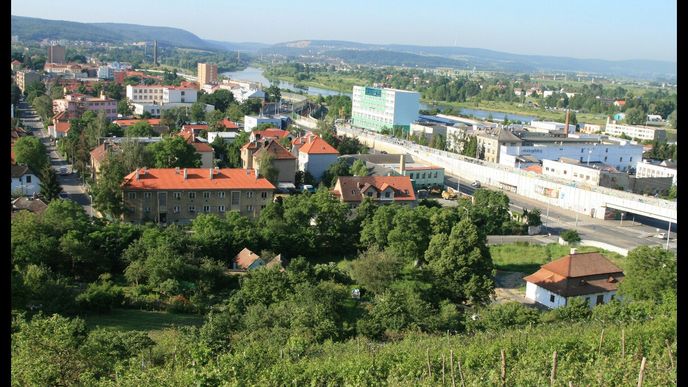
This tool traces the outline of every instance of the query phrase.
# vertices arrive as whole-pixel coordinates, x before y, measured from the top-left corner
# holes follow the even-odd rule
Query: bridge
[[[444,167],[448,173],[467,179],[480,181],[482,185],[506,190],[542,202],[543,204],[555,206],[604,220],[609,209],[625,211],[668,222],[677,223],[677,202],[596,186],[578,186],[567,180],[533,173],[448,152],[435,149],[392,137],[343,126],[337,126],[338,134],[355,137],[370,147],[392,153],[407,153],[419,160]]]

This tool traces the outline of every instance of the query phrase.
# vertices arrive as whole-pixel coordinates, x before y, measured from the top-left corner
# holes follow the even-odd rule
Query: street
[[[81,205],[89,216],[93,216],[93,211],[90,196],[88,195],[79,175],[72,173],[72,166],[58,154],[54,146],[50,142],[47,131],[44,127],[43,123],[31,106],[24,102],[20,102],[18,106],[18,114],[26,129],[31,130],[34,136],[40,139],[47,148],[51,165],[58,175],[58,180],[64,192],[68,194],[70,199]],[[65,167],[69,174],[65,175],[60,174],[60,167]]]

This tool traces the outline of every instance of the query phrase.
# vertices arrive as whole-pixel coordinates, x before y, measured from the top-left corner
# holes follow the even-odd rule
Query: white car
[[[471,185],[472,187],[479,188],[481,187],[481,183],[477,180],[475,180]]]

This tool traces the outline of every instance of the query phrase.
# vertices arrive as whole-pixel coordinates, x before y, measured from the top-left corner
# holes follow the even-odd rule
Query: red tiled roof
[[[292,140],[292,145],[301,146],[307,143],[309,138],[313,138],[317,137],[317,136],[311,133],[307,133],[306,135],[299,137],[296,138]]]
[[[130,119],[114,120],[113,123],[118,125],[121,127],[131,126],[139,122],[148,122],[151,126],[160,125],[160,119],[158,118],[156,119]]]
[[[203,153],[214,152],[214,150],[209,144],[205,143],[193,142],[192,144],[196,150],[196,152]]]
[[[14,143],[12,143],[11,148],[11,165],[15,165],[16,163],[16,158],[14,150]]]
[[[55,129],[57,132],[66,133],[68,132],[70,128],[70,124],[69,121],[57,121],[55,124]]]
[[[377,191],[383,191],[382,187],[386,184],[385,189],[391,186],[394,190],[394,201],[412,201],[416,200],[411,181],[408,176],[367,176],[361,177],[345,176],[339,176],[336,186],[341,187],[341,192],[337,191],[332,191],[334,194],[343,199],[344,202],[360,202],[363,198],[362,192],[373,186]]]
[[[309,142],[308,142],[299,149],[299,153],[312,154],[334,154],[339,155],[339,152],[327,142],[321,138],[317,136]]]
[[[267,152],[273,155],[275,159],[280,160],[287,160],[291,159],[295,161],[296,157],[276,141],[270,140],[267,144],[267,146],[261,146],[253,155],[256,159],[260,158],[262,153]]]
[[[182,130],[184,131],[197,130],[208,130],[208,127],[210,127],[206,124],[186,124],[182,126]]]
[[[105,144],[101,144],[90,152],[91,158],[92,160],[101,161],[103,160],[106,154]]]
[[[19,64],[23,63],[19,61],[15,59],[15,60],[12,61],[11,64]]]
[[[405,167],[405,170],[409,170],[413,171],[418,170],[427,170],[442,169],[442,167],[434,166],[435,165],[431,165],[429,166],[423,166],[409,167]]]
[[[525,171],[537,173],[538,174],[542,174],[542,166],[538,165],[533,165],[524,169]]]
[[[602,255],[595,252],[590,253],[570,254],[542,266],[542,268],[564,277],[579,277],[592,275],[622,272],[622,270]]]
[[[217,169],[213,171],[213,178],[210,179],[210,169],[200,168],[187,168],[187,179],[184,179],[184,168],[177,171],[173,168],[165,168],[163,169],[147,169],[144,175],[143,169],[135,171],[126,176],[122,185],[123,189],[146,190],[168,190],[172,189],[183,190],[191,190],[206,189],[210,190],[225,189],[257,189],[274,190],[275,186],[264,178],[257,178],[255,171],[236,168]],[[135,180],[137,171],[139,172],[139,179]]]
[[[234,122],[226,118],[224,118],[221,122],[225,128],[230,129],[238,129],[238,125]]]
[[[238,267],[245,270],[249,268],[256,260],[260,259],[260,256],[259,256],[247,248],[245,248],[235,256],[234,260],[237,264]]]
[[[253,133],[257,135],[260,135],[261,138],[266,138],[270,137],[275,138],[282,138],[288,136],[290,133],[287,131],[276,128],[270,128],[260,131],[254,131]]]

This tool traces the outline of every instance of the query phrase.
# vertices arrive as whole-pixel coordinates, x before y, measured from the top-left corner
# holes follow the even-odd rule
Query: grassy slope
[[[549,256],[553,261],[568,254],[570,250],[570,246],[562,246],[554,243],[546,245],[541,245],[518,243],[513,244],[495,245],[489,246],[493,262],[497,270],[522,272],[528,274],[532,273],[538,270],[542,264],[550,262]],[[616,253],[606,251],[598,248],[586,246],[578,247],[578,252],[600,252],[607,258],[622,269],[624,269],[625,263],[624,257]]]
[[[194,325],[199,326],[203,323],[204,317],[196,315],[180,314],[165,312],[147,311],[131,309],[116,309],[108,314],[93,314],[85,316],[84,319],[88,328],[93,329],[97,327],[106,328],[112,328],[122,331],[129,331],[133,330],[148,331],[151,338],[155,339],[161,331],[167,328]]]

